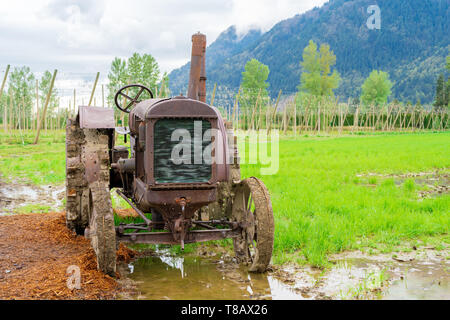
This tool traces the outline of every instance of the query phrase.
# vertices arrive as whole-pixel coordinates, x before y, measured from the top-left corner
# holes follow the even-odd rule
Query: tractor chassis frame
[[[223,220],[212,220],[210,221],[192,221],[192,224],[205,228],[201,230],[191,230],[185,233],[184,241],[176,240],[172,232],[150,232],[153,226],[162,225],[161,223],[155,223],[151,222],[147,226],[147,223],[133,224],[122,224],[116,227],[116,240],[120,242],[129,243],[160,244],[174,245],[181,244],[182,248],[186,244],[231,238],[235,238],[240,236],[242,229],[237,223]],[[218,225],[224,226],[228,226],[228,228],[222,229],[217,228]],[[134,230],[133,232],[125,233],[125,230]]]

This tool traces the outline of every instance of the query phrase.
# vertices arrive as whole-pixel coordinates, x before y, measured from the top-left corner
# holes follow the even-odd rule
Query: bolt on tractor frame
[[[142,85],[131,85],[121,88],[114,97],[118,109],[129,114],[129,127],[116,128],[113,109],[80,106],[77,118],[68,119],[66,131],[66,223],[69,228],[89,238],[97,256],[98,268],[107,274],[114,274],[116,269],[116,246],[118,242],[178,245],[184,248],[184,244],[231,238],[238,261],[248,264],[250,271],[264,272],[270,262],[273,248],[274,224],[272,208],[269,194],[262,181],[253,177],[241,181],[238,152],[235,137],[230,123],[225,123],[216,107],[206,105],[206,83],[205,62],[206,36],[197,32],[192,38],[192,53],[188,97],[154,98],[152,91]],[[115,225],[110,189],[116,189],[117,194],[125,200],[142,219],[140,223]],[[130,137],[130,147],[115,145],[115,134],[123,134]]]

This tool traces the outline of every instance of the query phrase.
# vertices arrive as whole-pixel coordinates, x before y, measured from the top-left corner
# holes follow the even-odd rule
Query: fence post
[[[214,86],[212,96],[210,105],[213,106],[215,98],[216,89],[217,87],[217,83],[215,83]]]
[[[267,130],[267,134],[268,136],[271,130],[271,126],[273,121],[277,119],[275,119],[277,109],[281,94],[282,94],[282,90],[280,89],[276,102],[273,113],[269,121],[269,124]]]
[[[56,68],[54,71],[54,72],[50,85],[49,91],[48,91],[44,107],[42,114],[42,119],[43,120],[39,121],[36,135],[34,142],[34,144],[37,144],[39,139],[39,136],[41,128],[42,121],[45,121],[45,117],[48,106],[53,88],[57,72]]]
[[[96,78],[94,84],[91,94],[88,106],[91,106],[92,102],[95,92],[97,83],[99,78],[100,72],[97,72]]]
[[[73,106],[74,114],[74,117],[77,112],[76,107],[76,89],[74,89],[73,100],[74,98],[73,102]]]
[[[236,108],[237,108],[240,92],[240,87],[236,96],[235,101],[233,108],[231,119],[232,125],[235,118]],[[216,88],[216,84],[215,83],[213,94],[213,96],[211,100],[211,105],[213,105],[214,101]],[[239,122],[238,120],[237,126],[238,128],[236,129],[239,129]]]
[[[5,73],[0,90],[0,103],[1,101],[1,100],[3,92],[5,86],[9,71],[10,67],[10,65],[7,65],[7,67]],[[6,133],[7,129],[7,123],[6,119],[7,115],[6,109],[6,105],[5,106],[4,118],[3,120],[4,130]]]

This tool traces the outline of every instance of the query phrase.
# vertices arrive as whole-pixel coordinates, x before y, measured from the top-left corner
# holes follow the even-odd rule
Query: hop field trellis
[[[276,98],[262,97],[258,91],[245,93],[257,98],[254,104],[242,104],[244,95],[242,91],[215,84],[208,92],[207,102],[218,107],[225,119],[233,124],[234,128],[240,130],[265,130],[269,133],[273,128],[285,134],[295,134],[348,133],[384,131],[449,130],[449,108],[438,109],[430,105],[414,105],[395,102],[380,106],[370,106],[349,102],[343,103],[337,98],[327,98],[301,97],[295,92],[284,92],[280,90]],[[37,143],[40,130],[59,130],[65,127],[67,117],[76,115],[79,105],[86,105],[113,108],[107,96],[112,93],[107,92],[105,83],[99,83],[99,74],[82,74],[89,77],[95,81],[85,82],[84,86],[71,89],[52,86],[40,91],[37,79],[34,88],[34,93],[29,97],[18,97],[10,90],[5,90],[9,71],[9,65],[4,74],[0,92],[0,127],[5,132],[36,133],[35,143]],[[116,125],[127,125],[127,118],[124,114],[116,111]],[[165,88],[152,88],[157,97]],[[63,78],[80,75],[62,73]],[[50,83],[55,81],[57,74],[55,69]]]
[[[218,104],[224,118],[228,121],[233,123],[235,129],[246,130],[265,130],[269,132],[274,128],[285,134],[318,134],[326,132],[351,133],[363,131],[392,131],[445,130],[449,129],[449,109],[436,108],[431,105],[419,105],[403,104],[399,102],[394,102],[383,105],[365,105],[348,101],[347,103],[339,102],[339,98],[318,98],[310,96],[302,97],[296,92],[283,93],[281,89],[275,99],[268,97],[263,98],[257,95],[261,92],[256,91],[250,94],[258,97],[253,105],[244,107],[238,100],[243,96],[240,90],[233,94],[231,89],[215,86],[212,94],[209,98],[212,105]],[[219,99],[216,98],[216,88],[219,93]]]

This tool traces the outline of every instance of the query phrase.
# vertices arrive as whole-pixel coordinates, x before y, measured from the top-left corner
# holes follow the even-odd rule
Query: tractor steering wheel
[[[142,101],[139,99],[143,92],[146,91],[148,92],[151,98],[153,98],[153,94],[151,90],[148,88],[142,85],[138,84],[131,84],[133,85],[128,85],[121,88],[116,94],[114,99],[116,107],[120,110],[124,112],[129,113],[135,105]],[[123,92],[127,90],[133,88],[138,88],[140,89],[134,98],[132,98],[127,94]],[[119,102],[119,97],[122,96],[126,99],[130,101],[126,106],[122,106]]]

